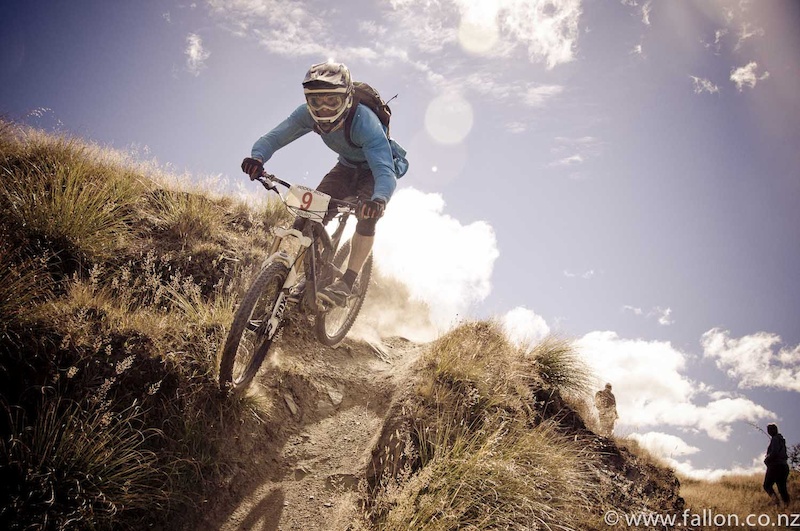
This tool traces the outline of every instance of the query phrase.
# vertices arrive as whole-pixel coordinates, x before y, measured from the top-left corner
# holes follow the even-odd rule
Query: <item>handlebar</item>
[[[265,189],[274,191],[280,195],[280,193],[277,188],[276,183],[281,185],[288,189],[292,186],[292,184],[264,171],[261,175],[254,179],[258,181],[265,187]],[[329,202],[341,209],[343,208],[354,213],[359,208],[359,204],[339,199],[331,198]]]

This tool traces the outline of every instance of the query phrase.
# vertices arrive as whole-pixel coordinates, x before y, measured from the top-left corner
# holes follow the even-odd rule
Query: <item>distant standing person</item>
[[[598,411],[600,423],[601,434],[610,437],[613,431],[615,422],[619,418],[617,413],[615,396],[612,392],[612,387],[610,383],[606,383],[605,388],[599,391],[595,394],[595,405]]]
[[[778,432],[778,428],[776,424],[772,423],[767,425],[767,432],[771,438],[764,461],[767,468],[765,475],[763,487],[770,497],[775,499],[776,504],[779,504],[779,500],[775,494],[772,485],[777,484],[778,490],[782,499],[787,506],[789,502],[789,496],[787,488],[787,483],[789,472],[788,458],[786,444],[784,437]]]

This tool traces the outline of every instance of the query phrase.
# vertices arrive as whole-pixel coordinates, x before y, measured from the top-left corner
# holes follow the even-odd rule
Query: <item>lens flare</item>
[[[463,141],[472,129],[473,123],[473,112],[471,104],[458,93],[446,93],[437,97],[428,105],[425,116],[425,125],[427,133],[436,141],[443,144],[457,144]]]
[[[490,52],[494,47],[498,40],[499,36],[497,26],[495,21],[486,22],[482,21],[479,22],[473,21],[465,17],[461,21],[458,32],[458,40],[463,49],[469,53],[477,55],[484,55]]]

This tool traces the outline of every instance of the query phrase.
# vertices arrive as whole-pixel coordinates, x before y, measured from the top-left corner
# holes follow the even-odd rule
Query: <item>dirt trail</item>
[[[347,530],[358,517],[358,484],[364,477],[372,452],[397,389],[405,381],[421,347],[400,338],[391,338],[379,345],[347,340],[339,349],[328,349],[314,342],[300,343],[289,341],[278,351],[272,366],[261,376],[256,391],[271,403],[271,417],[265,424],[269,433],[265,442],[253,444],[248,451],[252,466],[238,472],[218,500],[212,500],[203,524],[203,529],[238,530],[248,529],[271,530]],[[264,434],[254,434],[254,440],[264,439]]]

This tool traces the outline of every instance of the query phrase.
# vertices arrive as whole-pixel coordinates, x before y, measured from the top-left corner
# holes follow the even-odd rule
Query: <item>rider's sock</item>
[[[343,275],[342,279],[351,290],[358,274],[355,271],[348,269]]]

